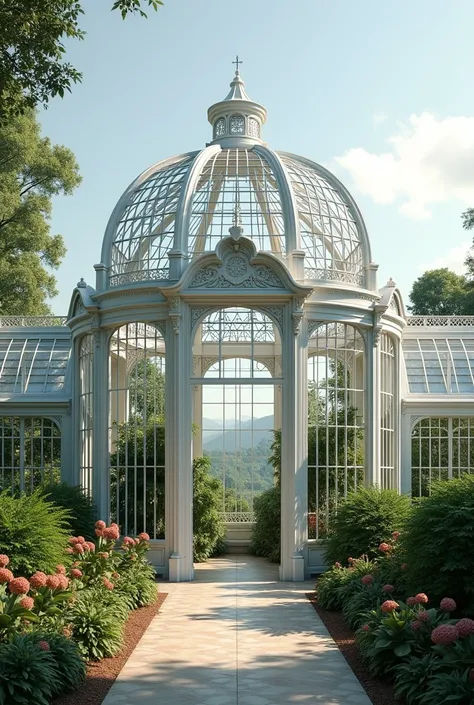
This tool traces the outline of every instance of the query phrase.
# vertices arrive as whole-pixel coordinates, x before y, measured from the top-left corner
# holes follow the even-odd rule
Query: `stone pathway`
[[[261,559],[243,555],[216,559],[197,567],[195,582],[174,584],[164,583],[162,589],[169,593],[160,613],[152,622],[104,701],[103,705],[285,705],[293,703],[304,705],[370,705],[370,700],[354,675],[304,594],[314,588],[314,583],[280,583],[277,578],[277,568]]]

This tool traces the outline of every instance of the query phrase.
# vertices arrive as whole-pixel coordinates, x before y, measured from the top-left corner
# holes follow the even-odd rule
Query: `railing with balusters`
[[[0,327],[55,327],[66,326],[67,316],[0,316]]]
[[[474,316],[409,316],[407,319],[407,326],[412,327],[470,327],[474,327]]]

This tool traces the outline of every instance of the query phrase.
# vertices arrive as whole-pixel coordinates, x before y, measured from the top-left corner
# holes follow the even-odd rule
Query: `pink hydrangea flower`
[[[14,577],[13,573],[8,569],[6,568],[0,568],[0,584],[9,583]]]
[[[458,632],[460,637],[465,637],[471,634],[474,634],[474,620],[467,618],[462,618],[457,622],[455,626]]]
[[[442,645],[446,645],[452,643],[458,639],[459,634],[456,626],[452,625],[445,624],[437,627],[432,631],[431,635],[431,639],[435,644]]]
[[[65,553],[68,554],[73,554],[74,552],[72,547],[68,547],[65,549]]]
[[[84,544],[84,547],[85,549],[90,551],[91,552],[95,552],[95,548],[96,548],[94,543],[90,541],[86,541]]]
[[[381,552],[389,552],[392,548],[393,547],[389,544],[385,542],[382,542],[378,547]]]
[[[39,641],[38,644],[39,648],[44,651],[50,651],[50,648],[49,643],[43,640],[41,641]]]
[[[58,589],[60,585],[60,580],[58,575],[48,575],[46,578],[46,585],[49,589],[54,590]]]
[[[70,572],[71,573],[71,577],[77,579],[81,578],[83,575],[82,571],[76,568],[72,568]]]
[[[96,536],[98,537],[102,537],[103,535],[103,529],[97,528],[96,527],[95,532]]]
[[[392,537],[395,542],[396,542],[400,535],[400,533],[399,531],[396,531],[392,532]]]
[[[366,575],[361,578],[361,582],[365,585],[369,585],[373,583],[374,579],[375,578],[371,575],[370,574]]]
[[[406,603],[408,607],[412,607],[416,605],[417,604],[416,599],[415,597],[411,596],[407,598]]]
[[[62,590],[67,590],[69,586],[69,578],[64,575],[61,574],[57,577],[59,577],[59,588]]]
[[[426,623],[430,621],[430,617],[429,613],[425,610],[423,609],[418,612],[417,619],[421,622]]]
[[[384,612],[390,612],[398,608],[400,606],[399,605],[396,601],[392,600],[388,600],[381,604],[381,610]]]
[[[342,568],[342,566],[340,562],[336,561],[334,565],[335,568],[340,569]]]
[[[134,546],[135,544],[135,540],[132,538],[128,536],[125,536],[123,540],[123,546],[125,547],[130,546]]]
[[[31,576],[30,581],[31,587],[35,588],[33,589],[38,589],[45,586],[47,578],[46,574],[40,571],[37,571]]]
[[[416,604],[424,604],[428,603],[429,600],[427,595],[424,593],[418,593],[415,597]]]
[[[109,553],[107,552],[102,552],[98,553],[98,556],[103,559],[108,559],[109,557]]]
[[[95,528],[101,530],[103,530],[105,527],[106,529],[106,523],[102,520],[98,520],[95,524]]]
[[[66,569],[64,565],[61,564],[56,566],[56,574],[60,574],[65,575],[66,573]]]
[[[5,567],[9,564],[10,559],[9,558],[6,554],[0,554],[0,568]]]
[[[29,610],[33,609],[34,605],[34,600],[33,598],[29,596],[25,596],[20,600],[20,604],[24,609]]]
[[[416,619],[417,620],[412,620],[410,623],[411,629],[415,631],[421,628],[422,624],[422,623],[420,620]]]
[[[25,595],[29,592],[30,588],[30,584],[27,579],[22,577],[13,578],[13,579],[9,581],[8,586],[9,589],[12,594]]]
[[[366,624],[361,627],[362,631],[366,632],[370,631],[370,629],[369,625]]]
[[[80,537],[71,536],[68,541],[69,541],[69,544],[73,546],[75,545],[84,543],[84,538],[80,536]]]
[[[73,548],[73,553],[76,554],[83,554],[84,552],[84,546],[81,544],[76,544]]]
[[[440,609],[443,611],[447,612],[451,612],[455,611],[457,606],[455,601],[451,598],[446,597],[441,600],[440,605]]]
[[[387,584],[382,587],[383,592],[388,593],[393,593],[395,589],[395,587],[394,586],[390,584]]]
[[[79,536],[78,535],[77,540],[78,538],[77,543],[84,544],[85,542],[85,538],[83,536]]]
[[[347,561],[349,564],[353,564],[355,560],[356,559],[354,559],[351,557],[350,556],[347,560]]]
[[[114,584],[109,580],[105,577],[102,580],[103,583],[106,589],[111,590],[115,589],[114,588]]]
[[[149,533],[143,532],[138,535],[138,538],[143,542],[151,540],[150,539]]]
[[[117,540],[119,537],[119,532],[117,528],[113,526],[111,526],[104,529],[103,528],[102,534],[103,538],[107,540]]]

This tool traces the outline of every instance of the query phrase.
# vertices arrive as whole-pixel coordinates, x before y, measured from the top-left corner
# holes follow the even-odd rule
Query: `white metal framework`
[[[78,372],[79,370],[79,430],[80,462],[79,469],[81,486],[90,494],[92,490],[93,456],[93,442],[94,390],[93,386],[94,376],[94,343],[92,334],[86,334],[79,340]]]
[[[326,323],[319,325],[310,337],[308,355],[308,524],[309,538],[318,539],[327,535],[331,515],[348,491],[356,489],[364,480],[365,461],[364,455],[364,344],[360,331],[347,324]]]
[[[474,338],[450,337],[408,339],[403,346],[409,389],[412,393],[436,393],[441,394],[474,393]]]
[[[30,336],[0,338],[0,394],[37,394],[54,393],[62,390],[65,383],[65,377],[70,354],[70,340],[63,337],[59,338],[42,336],[32,332]]]
[[[114,520],[123,527],[124,534],[146,532],[154,539],[165,537],[165,344],[161,333],[154,325],[139,323],[130,323],[115,330],[110,341],[109,380],[110,513]]]
[[[395,402],[396,385],[395,354],[395,344],[390,335],[384,332],[381,336],[380,347],[380,404],[381,422],[380,426],[381,462],[381,487],[388,489],[398,489],[398,477],[395,462],[395,419],[396,415]]]

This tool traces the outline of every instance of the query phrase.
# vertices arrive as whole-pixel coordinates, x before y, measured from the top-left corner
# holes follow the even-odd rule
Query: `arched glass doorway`
[[[195,334],[193,350],[193,416],[194,428],[193,457],[208,455],[211,460],[211,473],[222,482],[222,497],[221,512],[226,523],[252,523],[254,498],[274,483],[274,469],[270,461],[271,447],[275,437],[275,430],[281,429],[281,343],[278,330],[270,317],[254,309],[234,307],[215,311],[204,318]]]

